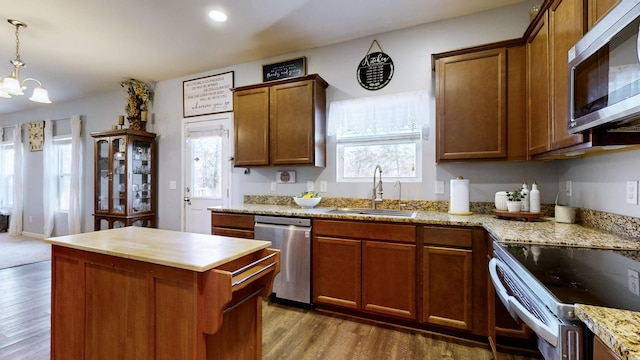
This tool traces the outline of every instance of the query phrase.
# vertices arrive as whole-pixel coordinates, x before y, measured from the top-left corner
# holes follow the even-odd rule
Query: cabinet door
[[[467,159],[497,159],[506,157],[506,49],[499,48],[439,59],[436,65],[437,147],[437,161]]]
[[[548,42],[549,38],[548,21],[548,14],[546,11],[542,16],[527,44],[527,90],[528,104],[527,117],[529,133],[529,155],[534,155],[549,151],[551,148],[549,96],[549,47]]]
[[[472,251],[467,249],[450,248],[431,246],[425,246],[423,252],[424,279],[423,290],[423,322],[454,328],[468,330],[472,330]]]
[[[364,310],[387,315],[416,320],[416,278],[415,274],[416,262],[416,245],[389,243],[365,240],[362,244],[362,302]]]
[[[621,358],[615,354],[599,337],[595,336],[593,343],[593,359],[604,360],[618,360]]]
[[[234,124],[235,156],[234,166],[238,167],[247,166],[260,166],[269,165],[269,87],[238,91],[234,92]]]
[[[588,26],[588,31],[612,8],[620,2],[620,0],[588,0],[587,2]]]
[[[550,35],[551,76],[552,93],[550,99],[552,103],[552,149],[558,149],[582,143],[589,140],[584,134],[568,134],[569,105],[569,84],[568,51],[582,36],[584,32],[583,23],[583,15],[584,11],[583,0],[562,0],[552,6],[549,13]]]
[[[313,292],[314,302],[356,309],[361,308],[361,241],[323,237],[314,237],[313,246]]]
[[[315,131],[314,126],[314,105],[313,101],[314,87],[314,81],[303,81],[298,82],[272,86],[270,100],[270,129],[271,151],[271,163],[275,165],[306,164],[313,164],[314,154]]]

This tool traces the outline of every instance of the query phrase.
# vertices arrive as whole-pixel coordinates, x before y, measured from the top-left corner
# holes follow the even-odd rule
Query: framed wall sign
[[[378,90],[386,86],[390,82],[394,72],[394,65],[390,56],[383,52],[380,46],[376,40],[374,40],[371,45],[368,52],[358,65],[357,70],[357,80],[362,87],[368,90]],[[375,43],[380,48],[380,52],[371,52],[371,49]]]
[[[183,117],[189,117],[233,111],[233,96],[231,89],[234,85],[234,71],[195,79],[183,82]]]
[[[265,82],[287,78],[307,75],[306,64],[306,57],[297,58],[277,63],[263,65],[263,82]]]

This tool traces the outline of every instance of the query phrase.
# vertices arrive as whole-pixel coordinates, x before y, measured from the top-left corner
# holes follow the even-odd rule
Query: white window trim
[[[69,212],[68,203],[66,209],[61,209],[60,192],[60,183],[61,173],[59,172],[60,168],[60,164],[55,164],[57,165],[56,172],[56,177],[57,181],[56,186],[56,206],[55,213],[68,214]],[[68,144],[70,146],[72,141],[71,134],[67,134],[63,135],[57,135],[53,137],[53,146],[56,152],[56,161],[59,161],[59,151],[58,146],[62,143]],[[68,176],[70,177],[71,175],[69,172]]]

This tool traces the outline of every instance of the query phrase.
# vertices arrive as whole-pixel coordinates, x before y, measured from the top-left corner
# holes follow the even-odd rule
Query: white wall
[[[236,86],[261,82],[261,64],[306,55],[308,73],[319,73],[330,85],[327,92],[327,101],[419,90],[428,90],[431,100],[430,132],[423,142],[423,182],[418,184],[403,184],[403,198],[430,200],[447,200],[449,179],[461,175],[471,180],[471,201],[492,201],[495,191],[510,189],[523,182],[538,181],[544,203],[552,202],[558,189],[558,171],[556,162],[472,163],[435,165],[435,121],[433,73],[431,69],[431,54],[491,42],[520,37],[529,23],[528,10],[540,1],[532,1],[487,12],[377,35],[335,45],[312,49],[276,57],[159,82],[156,87],[149,130],[158,134],[158,157],[160,161],[158,169],[158,223],[160,228],[179,230],[181,222],[179,217],[183,194],[179,185],[177,190],[169,190],[169,181],[180,181],[181,158],[180,138],[182,115],[182,84],[184,80],[234,70]],[[117,116],[124,113],[125,94],[122,90],[65,103],[54,104],[34,110],[0,116],[0,124],[7,125],[32,121],[45,118],[59,118],[79,114],[84,115],[84,137],[86,152],[85,205],[84,231],[93,231],[93,140],[88,133],[107,129],[117,122]],[[297,184],[279,185],[277,192],[270,191],[270,183],[275,177],[276,168],[253,169],[249,175],[244,175],[244,169],[233,169],[232,202],[241,204],[244,194],[293,195],[305,190],[306,181],[328,180],[328,196],[349,197],[370,197],[370,183],[335,183],[335,144],[329,138],[327,167],[323,169],[309,168],[297,168]],[[392,81],[383,89],[373,92],[361,88],[356,81],[356,67],[375,38],[394,62],[395,72]],[[42,187],[41,180],[42,154],[27,152],[25,158],[26,165],[25,220],[25,232],[42,233]],[[446,181],[446,195],[434,195],[435,180]],[[397,196],[389,183],[386,187],[388,198]],[[64,234],[65,229],[57,227],[55,235]]]

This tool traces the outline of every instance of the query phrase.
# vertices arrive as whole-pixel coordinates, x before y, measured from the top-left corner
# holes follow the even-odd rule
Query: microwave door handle
[[[554,347],[558,345],[558,332],[559,326],[555,326],[555,330],[546,325],[532,314],[511,295],[509,298],[510,305],[516,313],[520,319],[530,327],[537,335],[541,337]]]

